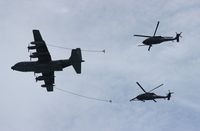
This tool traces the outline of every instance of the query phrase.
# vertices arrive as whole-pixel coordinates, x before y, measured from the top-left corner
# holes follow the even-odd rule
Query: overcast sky
[[[200,73],[200,50],[199,36],[200,32],[199,28],[200,24],[200,0],[139,0],[40,0],[20,0],[16,1],[10,0],[0,0],[0,14],[1,68],[0,76],[1,80],[0,103],[0,130],[3,131],[131,131],[135,130],[150,131],[189,131],[196,131],[200,130],[200,83],[199,79]],[[71,48],[93,49],[97,50],[106,49],[106,53],[96,53],[82,52],[83,59],[87,62],[82,63],[82,74],[76,74],[72,67],[65,68],[64,71],[55,73],[56,76],[55,81],[56,87],[88,96],[107,100],[112,99],[113,103],[109,103],[85,99],[56,90],[50,93],[40,86],[42,82],[35,83],[34,73],[26,73],[13,71],[9,68],[16,63],[22,61],[29,61],[29,54],[27,50],[28,43],[33,41],[32,29],[39,29],[46,43]],[[179,43],[173,42],[168,42],[158,45],[153,46],[150,53],[147,51],[147,47],[138,47],[137,45],[141,44],[144,38],[133,37],[133,34],[153,35],[158,20],[160,24],[156,35],[171,36],[175,36],[175,32],[183,32]],[[138,80],[147,91],[160,84],[165,84],[154,92],[165,96],[169,89],[174,92],[170,101],[164,100],[158,100],[157,104],[152,101],[142,102],[129,102],[129,100],[143,92],[136,84]],[[48,47],[53,59],[64,59],[69,58],[71,51]]]

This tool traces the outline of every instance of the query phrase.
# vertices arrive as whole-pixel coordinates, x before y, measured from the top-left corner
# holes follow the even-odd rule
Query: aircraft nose
[[[147,43],[145,39],[142,43],[145,44]]]
[[[12,66],[11,69],[14,70],[15,68],[15,66]]]

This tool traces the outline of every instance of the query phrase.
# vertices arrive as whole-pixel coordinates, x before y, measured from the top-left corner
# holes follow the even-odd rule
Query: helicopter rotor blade
[[[167,91],[172,94],[175,92],[170,92],[170,90]]]
[[[150,46],[148,45],[137,45],[140,46]]]
[[[150,92],[151,92],[156,89],[164,85],[165,84],[162,84],[158,86],[149,91]]]
[[[155,102],[158,102],[154,99],[151,99]]]
[[[143,88],[139,83],[140,82],[136,82],[137,85],[146,93],[146,92]]]
[[[152,46],[153,45],[149,45],[148,51],[150,51],[150,50]]]
[[[135,35],[133,36],[140,37],[151,37],[153,36],[141,35]]]
[[[153,34],[154,37],[156,33],[159,25],[159,21],[158,20],[156,28],[154,32],[154,36]]]

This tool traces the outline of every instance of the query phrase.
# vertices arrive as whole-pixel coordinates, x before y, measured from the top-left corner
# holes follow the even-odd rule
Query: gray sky
[[[192,131],[196,131],[200,130],[199,122],[200,120],[200,98],[199,94],[200,58],[199,28],[200,4],[199,0],[153,0],[149,1],[141,0],[139,1],[133,0],[36,0],[32,1],[24,0],[15,1],[7,0],[0,0],[0,15],[1,19],[0,23],[1,49],[1,84],[0,101],[1,105],[0,112],[0,130],[5,131],[56,131],[54,130],[63,131],[128,131],[138,130],[149,131],[166,131],[171,130]],[[73,48],[80,47],[83,49],[106,49],[106,54],[99,54],[83,52],[83,59],[87,62],[83,63],[81,75],[77,75],[72,67],[67,68],[62,72],[56,72],[56,87],[93,97],[113,100],[113,104],[84,99],[55,90],[53,93],[47,93],[46,90],[40,87],[41,83],[35,83],[34,77],[33,73],[25,73],[13,71],[9,67],[20,61],[29,61],[29,54],[27,48],[28,43],[33,40],[32,29],[39,29],[46,43]],[[138,47],[143,38],[132,37],[133,34],[139,34],[152,35],[158,20],[161,22],[156,35],[174,36],[176,32],[183,32],[183,37],[179,43],[173,42],[168,42],[161,45],[153,46],[151,52],[148,52],[146,47]],[[147,91],[164,82],[163,87],[156,90],[155,93],[165,95],[169,89],[175,93],[172,97],[170,101],[162,100],[156,103],[152,102],[134,102],[130,103],[129,100],[142,92],[135,83],[136,81],[140,82]],[[70,54],[70,50],[62,50],[50,47],[49,50],[53,59],[69,58]]]

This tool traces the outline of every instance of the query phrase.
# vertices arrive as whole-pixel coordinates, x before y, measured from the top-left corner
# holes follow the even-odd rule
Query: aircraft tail
[[[173,95],[173,92],[170,92],[169,90],[169,92],[166,97],[167,97],[167,100],[170,100],[171,96],[172,93]]]
[[[176,33],[176,37],[174,38],[178,41],[176,42],[179,42],[179,38],[183,36],[181,36],[182,31],[181,33]]]
[[[77,49],[72,49],[71,55],[69,59],[72,63],[72,65],[77,74],[81,74],[81,62],[84,62],[84,60],[82,60],[82,58],[81,49],[79,48],[75,48]]]

